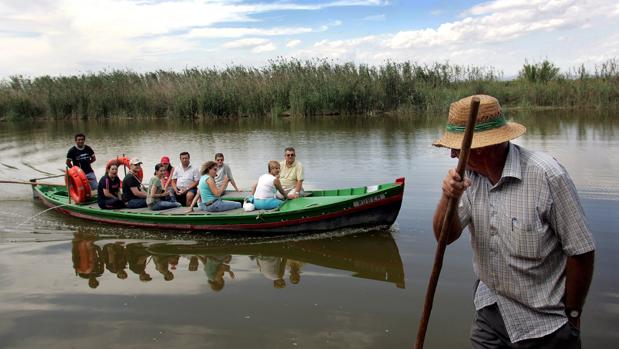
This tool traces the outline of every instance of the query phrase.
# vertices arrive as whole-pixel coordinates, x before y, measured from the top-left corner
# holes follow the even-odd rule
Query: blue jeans
[[[140,208],[147,207],[146,200],[147,199],[141,198],[135,198],[137,199],[133,199],[129,200],[126,204],[128,209],[129,208]]]
[[[177,202],[176,198],[176,194],[175,194],[174,190],[170,184],[166,191],[168,195],[166,199],[166,201],[173,202]]]
[[[162,210],[179,207],[181,206],[181,204],[175,201],[174,202],[170,201],[160,200],[158,201],[153,203],[150,207],[150,209],[155,211]]]
[[[258,199],[254,198],[253,204],[254,203],[256,209],[259,209],[268,210],[277,208],[282,205],[284,201],[275,198],[265,199]]]
[[[91,189],[92,190],[96,190],[98,186],[98,182],[96,176],[94,172],[92,172],[87,174],[86,173],[86,177],[89,182]]]
[[[205,206],[203,202],[199,204],[198,209],[209,212],[219,212],[231,210],[241,208],[241,203],[239,202],[230,201],[226,200],[216,199],[211,205]]]

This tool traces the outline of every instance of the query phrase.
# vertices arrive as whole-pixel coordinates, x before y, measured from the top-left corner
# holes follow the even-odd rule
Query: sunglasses
[[[295,157],[295,154],[286,154],[286,157]]]

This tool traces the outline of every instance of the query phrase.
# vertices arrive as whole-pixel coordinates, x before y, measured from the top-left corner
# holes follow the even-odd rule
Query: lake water
[[[442,131],[444,115],[419,117],[252,119],[204,121],[176,120],[68,120],[27,123],[0,123],[0,179],[25,179],[60,174],[75,132],[84,132],[96,153],[95,171],[99,177],[107,160],[123,154],[143,159],[147,178],[161,155],[169,155],[176,165],[180,151],[190,151],[194,165],[212,159],[215,152],[223,152],[238,184],[247,190],[264,170],[269,159],[282,159],[284,147],[294,146],[306,170],[306,188],[332,188],[371,185],[406,177],[405,200],[395,225],[387,230],[348,230],[314,235],[266,238],[198,235],[111,227],[82,221],[49,211],[39,202],[33,200],[29,186],[0,183],[0,348],[76,348],[86,346],[100,348],[215,348],[412,348],[436,245],[432,235],[431,218],[440,193],[440,183],[448,168],[456,166],[448,151],[430,146]],[[595,274],[582,320],[583,344],[590,348],[610,348],[619,345],[619,279],[615,268],[619,263],[619,178],[619,119],[616,113],[557,111],[507,114],[528,127],[528,132],[515,143],[551,153],[568,169],[579,191],[597,246]],[[474,281],[468,239],[464,237],[448,247],[426,339],[426,348],[469,348],[468,334],[473,313],[471,290]]]

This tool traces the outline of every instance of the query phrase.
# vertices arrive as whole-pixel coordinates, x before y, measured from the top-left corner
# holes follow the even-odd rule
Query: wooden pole
[[[432,308],[434,296],[436,289],[442,266],[447,243],[448,234],[458,201],[452,198],[449,198],[441,229],[435,256],[434,263],[425,298],[423,311],[418,330],[415,347],[417,349],[422,349],[424,342],[429,319]],[[462,181],[464,178],[464,171],[469,157],[475,123],[479,107],[480,101],[479,97],[473,97],[471,101],[470,112],[467,122],[461,147],[458,164],[456,170]]]
[[[65,181],[67,194],[68,200],[68,204],[71,204],[71,197],[70,186],[71,188],[69,175],[68,173],[69,169],[67,166],[65,173]]]
[[[128,175],[127,174],[127,170],[126,166],[123,166],[124,170],[124,176]],[[125,157],[125,155],[123,152],[122,156]],[[118,161],[118,156],[117,158],[117,163]]]
[[[57,178],[65,176],[64,172],[63,174],[50,176],[45,177],[33,178],[32,177],[31,181],[37,181],[42,179],[46,179]]]
[[[33,181],[28,181],[8,180],[0,180],[0,183],[7,184],[26,184],[34,186],[38,185],[55,186],[65,186],[65,184],[54,183],[50,183]]]

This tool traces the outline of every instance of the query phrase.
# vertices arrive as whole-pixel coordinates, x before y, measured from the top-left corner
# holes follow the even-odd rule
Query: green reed
[[[61,118],[70,117],[177,117],[182,118],[272,116],[288,115],[299,116],[342,114],[361,114],[370,115],[395,112],[417,113],[430,110],[446,110],[452,101],[476,93],[485,93],[497,97],[506,107],[599,108],[616,107],[619,100],[619,67],[614,59],[595,67],[594,71],[587,71],[582,65],[563,74],[549,61],[530,64],[526,62],[517,79],[505,80],[501,72],[491,67],[475,67],[438,63],[431,65],[422,65],[410,62],[387,62],[379,66],[335,62],[322,59],[302,61],[294,59],[280,59],[260,68],[236,66],[222,68],[196,68],[179,71],[160,71],[145,73],[117,70],[71,76],[45,76],[33,78],[14,76],[0,83],[0,119],[23,119],[43,117]]]

